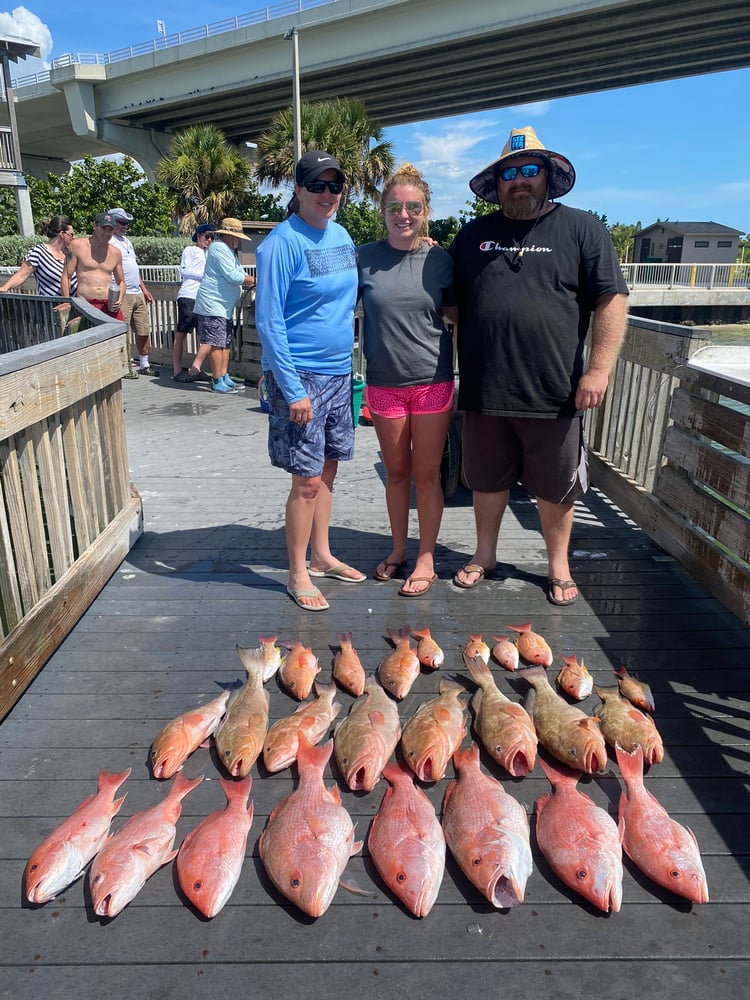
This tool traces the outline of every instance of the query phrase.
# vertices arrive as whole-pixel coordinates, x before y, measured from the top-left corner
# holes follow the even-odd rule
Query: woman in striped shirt
[[[52,296],[61,296],[60,280],[68,253],[68,245],[75,235],[70,219],[65,216],[57,215],[43,222],[43,232],[48,238],[47,243],[41,243],[34,246],[29,250],[19,268],[0,288],[0,292],[8,292],[24,283],[33,272],[36,281],[38,294]],[[76,295],[76,280],[72,277],[70,295]]]

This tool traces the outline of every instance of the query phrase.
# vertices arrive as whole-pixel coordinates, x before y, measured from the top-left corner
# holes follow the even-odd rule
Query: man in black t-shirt
[[[469,590],[494,568],[499,530],[511,486],[520,481],[536,498],[548,559],[547,595],[554,605],[571,605],[579,594],[567,564],[575,501],[588,489],[587,464],[582,431],[582,412],[601,405],[624,334],[627,311],[627,290],[608,231],[593,215],[553,202],[572,189],[576,174],[568,158],[545,148],[530,126],[513,130],[499,158],[470,180],[470,189],[482,199],[501,206],[496,212],[477,218],[459,230],[449,251],[454,260],[459,317],[458,352],[460,379],[458,406],[463,412],[464,478],[472,490],[478,543],[472,560],[454,575],[454,585]],[[584,343],[591,327],[591,350],[584,370]]]

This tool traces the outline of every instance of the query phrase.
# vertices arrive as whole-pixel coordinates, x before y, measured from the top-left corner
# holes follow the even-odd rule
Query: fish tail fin
[[[263,645],[274,645],[277,641],[279,635],[274,635],[272,636],[259,636],[258,641]]]
[[[489,667],[480,656],[469,657],[463,652],[463,660],[471,676],[475,682],[481,685],[492,679],[492,673]]]
[[[420,638],[430,638],[431,634],[430,629],[426,627],[422,629],[413,629],[411,633],[414,636]]]
[[[252,787],[252,775],[247,775],[243,780],[236,781],[222,777],[218,778],[228,802],[239,801],[244,805],[247,801]]]
[[[396,646],[400,640],[407,639],[411,636],[412,632],[410,625],[406,624],[399,629],[387,629],[387,635]]]
[[[480,753],[478,744],[473,741],[468,748],[459,748],[453,754],[453,762],[455,767],[459,770],[464,766],[471,765],[480,761]]]
[[[340,644],[350,644],[352,640],[352,632],[336,632],[336,638]]]
[[[613,669],[613,673],[619,678],[624,679],[630,676],[628,671],[625,665],[621,665],[618,669]]]
[[[316,679],[313,683],[313,688],[314,692],[317,696],[326,695],[332,697],[339,690],[334,680],[327,683]]]
[[[383,766],[381,774],[390,784],[394,786],[399,782],[403,782],[405,779],[413,783],[413,779],[411,770],[405,768],[402,764],[397,761],[390,761]]]
[[[561,763],[552,764],[539,756],[537,759],[543,771],[553,787],[568,785],[576,786],[580,777],[580,772],[572,770]]]
[[[103,769],[99,772],[98,781],[98,789],[100,792],[104,790],[109,791],[114,797],[114,794],[130,775],[132,770],[130,767],[124,771],[119,773],[114,773]],[[121,801],[124,801],[124,797]]]
[[[298,766],[300,773],[305,769],[313,769],[322,773],[331,755],[333,748],[333,742],[331,738],[325,743],[318,746],[311,743],[302,729],[299,731],[299,744],[297,756]]]
[[[167,797],[179,802],[203,781],[204,776],[201,775],[193,779],[188,779],[181,770],[175,777]]]
[[[627,751],[618,743],[615,744],[615,751],[617,760],[623,779],[629,788],[631,783],[638,785],[643,783],[643,751],[641,745],[637,744],[633,751]]]
[[[516,676],[528,681],[529,683],[533,683],[533,678],[546,678],[546,672],[544,667],[540,665],[535,665],[523,668],[516,671]]]
[[[522,634],[531,631],[531,623],[526,623],[521,625],[514,625],[506,624],[505,628],[508,628],[517,633]]]

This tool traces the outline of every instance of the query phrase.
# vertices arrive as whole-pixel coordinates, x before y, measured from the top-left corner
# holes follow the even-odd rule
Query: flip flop
[[[492,569],[487,569],[478,564],[471,563],[465,565],[459,569],[453,578],[453,584],[458,588],[470,590],[475,588],[487,574],[491,573]],[[459,579],[458,572],[462,572],[466,574],[478,574],[477,579],[472,583],[467,583]]]
[[[326,570],[316,570],[308,569],[309,576],[316,578],[329,578],[338,580],[342,582],[354,584],[364,582],[367,576],[361,572],[359,576],[355,577],[345,575],[345,571],[355,569],[344,563],[339,563]]]
[[[407,597],[421,597],[427,594],[433,585],[439,579],[436,572],[430,577],[420,577],[412,576],[408,577],[403,586],[398,591],[399,595]],[[407,591],[403,588],[409,583],[421,583],[423,582],[427,583],[427,587],[423,590],[417,592]]]
[[[398,562],[390,562],[384,561],[385,573],[378,573],[377,565],[373,573],[373,579],[383,582],[390,581],[396,574],[396,573],[405,568],[407,564],[406,560]],[[393,570],[389,574],[388,570]]]
[[[292,588],[287,586],[286,591],[295,604],[303,610],[311,612],[318,612],[327,610],[330,607],[327,601],[322,605],[309,605],[302,603],[301,598],[323,596],[317,587],[309,588]]]
[[[557,578],[548,578],[547,582],[548,586],[547,595],[548,601],[552,604],[558,606],[567,606],[573,604],[577,599],[577,595],[568,599],[555,599],[553,592],[553,588],[557,587],[564,591],[573,587],[577,586],[573,580],[564,580]]]

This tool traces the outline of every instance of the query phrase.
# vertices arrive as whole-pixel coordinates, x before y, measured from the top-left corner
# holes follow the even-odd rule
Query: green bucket
[[[353,377],[353,386],[352,397],[354,422],[356,426],[358,421],[363,400],[365,385],[365,378],[361,375],[355,374]]]

